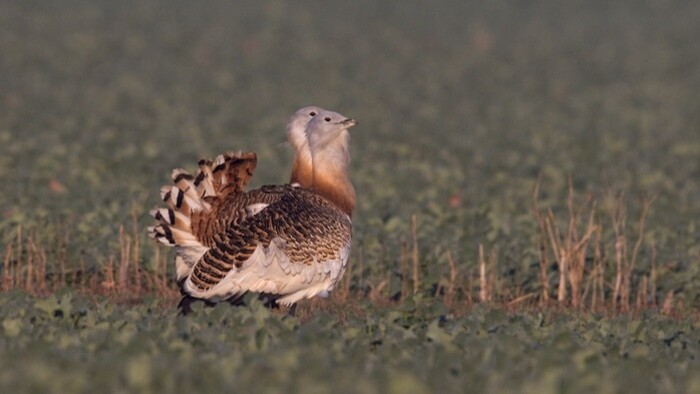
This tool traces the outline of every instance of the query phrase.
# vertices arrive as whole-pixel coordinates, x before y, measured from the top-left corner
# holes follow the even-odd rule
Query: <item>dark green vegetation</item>
[[[515,2],[315,2],[244,4],[216,1],[196,7],[186,2],[54,2],[8,1],[0,3],[0,234],[2,286],[45,293],[63,283],[114,292],[106,267],[141,266],[143,285],[162,299],[167,291],[149,281],[165,260],[145,238],[148,210],[157,203],[158,191],[173,167],[193,168],[199,158],[234,149],[255,150],[260,160],[253,186],[286,181],[290,158],[283,131],[286,118],[299,107],[312,103],[340,111],[361,121],[352,131],[352,174],[359,196],[349,279],[328,305],[306,305],[300,320],[260,309],[213,308],[183,320],[173,316],[171,289],[165,302],[143,300],[130,307],[103,297],[89,302],[71,290],[49,300],[11,291],[0,294],[0,385],[28,390],[87,391],[101,387],[133,391],[265,387],[277,389],[371,391],[450,388],[454,391],[621,391],[651,388],[667,391],[698,391],[698,339],[695,312],[700,304],[700,9],[698,2]],[[545,239],[545,280],[551,300],[557,299],[558,261],[534,214],[533,189],[540,178],[539,207],[568,240],[584,235],[589,220],[587,198],[595,199],[593,235],[583,249],[582,312],[565,308],[572,302],[567,294],[560,312],[528,312],[530,307],[544,306],[539,247]],[[688,318],[670,319],[652,311],[618,315],[612,304],[619,272],[629,283],[629,304],[660,306],[673,294],[667,310]],[[488,287],[497,309],[473,304],[480,294],[478,246],[483,244],[488,268]],[[582,209],[576,236],[566,237],[568,180],[575,190],[574,211]],[[644,196],[655,196],[638,243]],[[516,299],[512,315],[498,309]],[[592,296],[600,292],[605,301],[593,308]],[[115,272],[117,284],[126,277],[127,268]]]
[[[700,352],[700,332],[693,321],[662,321],[653,313],[636,319],[506,312],[477,307],[464,317],[416,318],[416,311],[426,316],[440,314],[439,308],[418,311],[405,305],[394,310],[368,308],[364,317],[353,317],[338,325],[336,316],[320,312],[302,325],[298,320],[273,314],[258,302],[247,308],[230,308],[227,304],[196,311],[185,319],[148,302],[128,310],[103,303],[96,306],[67,294],[33,302],[18,294],[5,294],[0,300],[3,311],[0,368],[0,383],[6,392],[30,391],[91,392],[165,392],[220,391],[305,392],[419,393],[438,392],[696,392],[700,387],[696,358]]]

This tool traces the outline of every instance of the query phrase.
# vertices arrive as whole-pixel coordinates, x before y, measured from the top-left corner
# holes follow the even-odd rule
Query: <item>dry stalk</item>
[[[475,276],[471,269],[469,273],[468,271],[466,289],[465,293],[467,305],[473,305],[474,303],[473,291],[474,287],[474,278]]]
[[[506,304],[509,308],[510,307],[514,306],[535,296],[536,296],[536,293],[529,293],[524,295],[523,295],[516,298],[510,301]]]
[[[59,252],[57,256],[57,261],[58,259],[60,273],[58,283],[54,284],[55,286],[60,284],[62,286],[67,283],[66,272],[66,268],[65,263],[66,263],[68,252],[67,254],[68,237],[69,237],[67,229],[61,229],[62,231],[58,232],[62,235],[58,239],[58,243],[57,247]]]
[[[104,268],[104,279],[101,283],[102,288],[107,291],[111,291],[115,290],[116,286],[114,275],[114,259],[110,256],[108,262]]]
[[[129,239],[129,236],[124,233],[124,227],[120,225],[119,233],[120,255],[120,260],[118,273],[117,282],[120,292],[126,291],[128,284],[128,278],[129,266],[131,243]]]
[[[365,287],[364,268],[364,254],[363,249],[361,246],[359,249],[359,287],[363,292]]]
[[[666,295],[663,304],[661,311],[663,314],[670,315],[673,310],[674,292],[673,290],[669,290]]]
[[[651,205],[656,198],[645,198],[642,211],[637,228],[637,239],[633,248],[631,258],[628,253],[627,238],[625,233],[627,218],[624,203],[624,194],[620,193],[616,199],[612,208],[610,214],[616,239],[615,245],[616,267],[617,270],[613,292],[612,306],[613,310],[620,310],[625,312],[630,310],[630,300],[632,293],[632,277],[644,239],[644,230],[646,219],[649,213]],[[652,272],[656,268],[652,266]]]
[[[540,301],[540,306],[546,306],[549,302],[550,289],[548,275],[548,269],[549,263],[548,259],[546,233],[547,235],[545,219],[542,215],[539,206],[539,191],[541,179],[538,177],[533,194],[533,212],[539,229],[538,244],[539,257],[540,279],[542,286],[542,295]]]
[[[5,248],[5,252],[3,262],[2,281],[0,284],[2,290],[5,291],[12,289],[12,282],[13,276],[11,271],[11,267],[13,264],[14,256],[12,243],[8,243]]]
[[[586,258],[586,253],[591,237],[596,231],[598,227],[594,221],[595,204],[593,204],[590,212],[589,219],[585,234],[580,239],[577,232],[572,232],[571,238],[568,243],[571,249],[566,253],[575,257],[570,260],[571,266],[569,270],[569,282],[571,287],[572,297],[572,303],[575,308],[581,308],[583,298],[581,288],[581,284],[584,280],[584,274]],[[577,226],[576,219],[571,222],[571,226]]]
[[[545,220],[546,233],[548,236],[552,249],[559,264],[559,285],[557,295],[557,301],[560,303],[564,302],[566,298],[566,279],[568,271],[568,256],[565,249],[561,243],[562,237],[558,228],[555,224],[555,219],[552,210],[548,208],[548,215]]]
[[[651,206],[656,197],[652,198],[645,197],[644,199],[643,208],[637,228],[638,232],[637,236],[637,240],[633,249],[631,260],[626,265],[626,271],[624,277],[625,278],[624,295],[625,304],[629,305],[629,298],[632,291],[632,274],[636,266],[639,253],[644,240],[644,232],[645,222]]]
[[[595,291],[596,269],[594,265],[593,271],[586,277],[584,279],[585,284],[580,298],[582,307],[585,302],[586,298],[593,292]]]
[[[400,248],[400,257],[399,261],[400,265],[401,281],[401,300],[408,296],[409,290],[409,284],[408,280],[409,274],[408,261],[408,248],[406,243],[402,240]]]
[[[18,224],[17,231],[17,235],[16,239],[17,249],[16,257],[14,260],[13,273],[12,288],[17,288],[22,282],[21,271],[23,252],[22,230],[22,226]]]
[[[454,262],[450,251],[448,250],[446,254],[446,258],[448,262],[450,270],[449,284],[448,287],[444,302],[446,306],[451,307],[455,296],[458,271]]]
[[[552,248],[559,263],[559,270],[560,278],[557,299],[559,303],[567,302],[567,281],[571,289],[571,301],[573,306],[579,309],[582,305],[582,293],[581,284],[584,279],[586,252],[590,238],[597,229],[594,219],[595,205],[590,199],[584,203],[578,211],[574,209],[574,193],[571,179],[569,179],[569,185],[567,202],[568,216],[567,229],[563,236],[557,225],[552,210],[548,209],[548,214],[545,220],[545,226]],[[578,230],[579,222],[586,208],[590,209],[588,223],[584,236],[580,236]]]
[[[540,233],[538,243],[540,258],[540,277],[542,284],[542,293],[540,304],[545,304],[549,297],[549,285],[547,270],[550,249],[559,266],[559,282],[557,292],[558,303],[570,302],[573,307],[582,309],[589,300],[589,307],[596,310],[607,305],[614,311],[628,312],[632,302],[641,307],[648,307],[649,299],[656,300],[656,274],[655,252],[652,244],[652,271],[650,275],[639,279],[638,287],[634,289],[634,273],[644,241],[645,222],[654,199],[645,198],[643,208],[638,225],[636,241],[630,252],[626,235],[627,217],[623,192],[615,196],[609,210],[614,236],[614,252],[615,269],[610,300],[606,302],[606,291],[605,274],[607,262],[603,240],[603,228],[596,219],[597,204],[590,197],[582,204],[576,205],[571,178],[569,182],[567,203],[568,219],[565,228],[560,229],[553,213],[552,209],[540,210],[538,201],[539,181],[536,185],[533,197],[534,214]],[[592,270],[586,272],[587,253],[594,253]]]
[[[132,239],[132,258],[133,266],[134,282],[137,289],[140,290],[142,289],[141,284],[141,276],[140,274],[141,270],[139,266],[140,254],[140,241],[138,225],[138,219],[137,208],[136,204],[132,204],[132,209],[131,213],[132,217],[132,233],[130,238]]]
[[[487,302],[488,300],[487,278],[486,275],[486,263],[484,258],[483,245],[479,243],[479,260],[480,276],[479,274],[480,282],[480,298],[479,296],[481,302]]]
[[[641,283],[638,289],[637,294],[636,306],[638,311],[639,311],[646,307],[647,303],[646,299],[648,282],[648,276],[644,275]]]
[[[389,282],[387,279],[382,279],[377,286],[375,286],[370,283],[370,287],[369,298],[375,303],[382,298],[382,292]]]
[[[165,277],[164,262],[161,261],[160,248],[157,247],[153,249],[154,272],[149,275],[147,273],[146,277],[150,282],[150,288],[156,291],[156,293],[160,295],[164,295],[165,291]]]
[[[605,267],[604,248],[602,242],[602,232],[603,234],[602,226],[599,226],[596,234],[596,240],[594,244],[594,284],[595,284],[592,296],[591,306],[592,310],[597,310],[599,303],[601,306],[605,304],[605,286],[604,277]]]
[[[27,243],[27,249],[28,259],[25,291],[35,294],[44,294],[49,290],[46,281],[46,270],[47,258],[45,250],[37,244],[32,236],[28,236],[26,241]]]
[[[590,304],[589,306],[591,310],[596,310],[599,293],[598,288],[600,284],[601,291],[604,291],[603,274],[601,259],[602,225],[597,225],[594,232],[595,236],[595,239],[590,241],[592,243],[593,257],[593,267],[589,274],[587,279],[585,279],[586,283],[585,288],[581,297],[581,306],[583,306],[587,298],[590,298]]]
[[[610,214],[615,235],[615,250],[616,272],[612,298],[612,310],[617,312],[620,301],[622,301],[622,297],[624,282],[624,277],[626,270],[625,266],[627,259],[627,245],[624,233],[624,229],[626,225],[626,212],[623,201],[624,194],[621,193],[616,199],[612,208]],[[621,305],[622,310],[626,310],[625,306]]]
[[[23,289],[27,292],[32,292],[33,288],[33,284],[32,282],[34,271],[33,267],[34,263],[34,254],[31,249],[31,236],[29,236],[26,241],[28,245],[25,249],[26,260],[24,265],[26,269],[25,276],[23,279]]]
[[[13,286],[18,286],[21,281],[21,261],[23,254],[22,228],[21,223],[17,228],[17,255],[15,268],[15,272],[16,278]]]
[[[651,252],[652,256],[651,259],[652,268],[651,266],[650,285],[650,299],[653,306],[657,306],[656,291],[656,281],[657,277],[656,260],[656,248],[654,243],[652,241],[651,246]]]
[[[490,270],[488,286],[488,290],[489,300],[494,300],[498,296],[500,296],[500,292],[497,292],[495,287],[497,282],[496,279],[496,268],[497,258],[496,251],[492,250],[489,254],[489,262]]]
[[[416,216],[415,213],[412,217],[412,226],[411,226],[413,246],[413,293],[417,294],[420,286],[419,267],[419,256],[417,236],[416,223]]]
[[[85,261],[82,257],[80,260],[80,269],[79,271],[80,275],[79,279],[77,272],[74,276],[74,281],[78,281],[79,283],[79,287],[82,292],[86,291],[87,278],[86,271],[86,266]]]

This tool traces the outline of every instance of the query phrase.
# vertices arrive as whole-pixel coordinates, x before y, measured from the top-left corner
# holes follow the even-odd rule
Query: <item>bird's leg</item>
[[[180,311],[180,315],[187,316],[192,310],[191,305],[196,302],[204,302],[206,306],[211,307],[215,305],[213,302],[193,297],[188,294],[184,294],[177,307]]]
[[[243,297],[248,293],[242,293],[244,294],[238,294],[230,297],[225,301],[234,306],[246,306],[245,298]]]
[[[265,293],[260,293],[258,297],[259,300],[263,302],[264,306],[268,308],[269,309],[279,309],[279,306],[276,301],[279,297],[273,294]]]
[[[295,303],[291,305],[288,311],[288,314],[293,317],[296,317],[297,303]]]

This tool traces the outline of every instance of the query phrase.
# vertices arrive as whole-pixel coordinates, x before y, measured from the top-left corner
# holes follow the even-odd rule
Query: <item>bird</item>
[[[287,137],[294,150],[290,183],[278,185],[267,185],[251,190],[245,190],[258,163],[255,152],[227,152],[211,160],[199,160],[196,176],[178,167],[171,173],[173,184],[161,187],[161,199],[167,207],[153,209],[150,213],[158,223],[148,228],[149,236],[175,249],[176,278],[183,294],[179,307],[186,313],[192,300],[201,300],[211,305],[221,301],[236,302],[249,292],[267,295],[273,306],[282,305],[292,307],[300,300],[329,294],[344,275],[351,247],[353,215],[356,203],[355,190],[349,176],[349,129],[357,124],[355,120],[317,106],[309,106],[296,111],[287,124]]]

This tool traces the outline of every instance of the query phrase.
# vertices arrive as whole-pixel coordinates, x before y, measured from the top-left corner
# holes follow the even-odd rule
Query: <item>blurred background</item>
[[[0,6],[0,232],[5,243],[15,238],[18,225],[45,240],[69,233],[68,255],[97,268],[116,247],[118,228],[134,215],[145,232],[148,210],[158,203],[159,188],[174,167],[194,168],[198,159],[230,150],[255,150],[260,158],[253,186],[287,181],[291,156],[283,128],[289,115],[302,106],[316,104],[357,119],[361,125],[352,129],[352,176],[359,194],[353,261],[362,256],[370,267],[395,266],[403,242],[410,238],[411,216],[416,215],[423,262],[443,262],[446,249],[471,268],[478,243],[498,252],[500,269],[523,268],[526,273],[537,258],[532,196],[537,179],[541,179],[540,206],[565,211],[568,179],[583,201],[587,194],[599,200],[602,219],[614,193],[625,191],[631,234],[645,195],[656,196],[644,237],[655,245],[659,261],[669,263],[683,281],[696,277],[700,245],[700,3],[692,1],[440,1],[405,1],[192,2],[180,1],[3,1]]]

